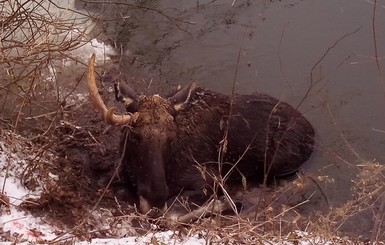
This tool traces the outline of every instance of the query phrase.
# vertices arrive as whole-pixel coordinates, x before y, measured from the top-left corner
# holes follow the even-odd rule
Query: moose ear
[[[137,101],[138,101],[139,96],[137,95],[131,87],[124,83],[118,82],[116,83],[114,83],[115,97],[118,102],[123,103],[126,107],[127,108],[132,104]]]
[[[168,98],[169,101],[176,111],[182,110],[188,107],[191,101],[192,93],[193,91],[196,87],[196,83],[194,82],[187,86],[186,86],[175,93],[175,94]]]

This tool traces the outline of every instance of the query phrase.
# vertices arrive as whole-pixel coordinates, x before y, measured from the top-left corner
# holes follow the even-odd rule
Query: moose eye
[[[135,102],[132,103],[127,105],[126,106],[126,111],[130,113],[134,113],[137,112],[138,108],[138,104]]]

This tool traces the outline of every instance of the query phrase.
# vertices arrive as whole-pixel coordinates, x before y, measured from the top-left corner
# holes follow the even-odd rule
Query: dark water
[[[317,151],[304,169],[307,175],[329,177],[331,182],[321,184],[331,207],[338,207],[351,197],[351,182],[356,176],[358,164],[365,160],[384,162],[385,134],[379,130],[385,130],[385,86],[376,66],[372,25],[373,5],[367,0],[341,0],[327,1],[313,0],[263,1],[239,0],[232,6],[233,0],[192,1],[161,0],[157,1],[125,1],[144,8],[123,4],[87,3],[83,1],[75,1],[76,8],[98,14],[99,20],[94,33],[98,39],[115,46],[124,55],[120,63],[130,75],[153,80],[153,86],[162,91],[179,84],[186,84],[192,81],[199,81],[200,85],[225,93],[230,93],[233,82],[237,93],[266,92],[299,108],[311,122],[317,131]],[[378,1],[376,16],[376,33],[380,69],[384,72],[385,42],[385,1]]]

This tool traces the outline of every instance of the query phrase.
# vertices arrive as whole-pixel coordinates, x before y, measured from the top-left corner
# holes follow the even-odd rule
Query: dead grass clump
[[[383,199],[385,177],[384,173],[385,167],[377,162],[365,162],[359,166],[361,170],[353,181],[353,198],[337,208],[332,208],[329,204],[326,196],[320,187],[320,182],[329,181],[327,177],[316,178],[309,176],[303,176],[292,182],[285,183],[275,188],[259,187],[250,189],[237,194],[232,193],[233,202],[242,201],[244,205],[242,212],[238,214],[212,213],[208,210],[209,217],[202,215],[192,222],[174,224],[173,230],[178,230],[180,235],[185,236],[197,234],[212,243],[237,244],[253,244],[267,242],[290,242],[296,244],[304,240],[314,244],[326,243],[339,244],[363,244],[370,242],[380,244],[384,237],[384,227],[382,223],[384,214]],[[365,220],[369,223],[364,225],[356,224]],[[372,230],[372,237],[367,235]]]
[[[385,213],[384,207],[385,201],[384,192],[385,194],[385,166],[377,162],[366,161],[361,164],[357,165],[360,169],[356,179],[352,180],[353,184],[352,191],[352,198],[342,205],[331,210],[324,215],[318,215],[319,218],[317,222],[312,223],[313,229],[317,229],[325,234],[335,234],[345,230],[345,227],[350,227],[350,230],[355,227],[356,234],[348,233],[349,234],[357,236],[363,232],[368,233],[370,230],[371,237],[364,238],[371,242],[377,242],[383,240],[385,237],[385,228],[382,221]]]
[[[208,205],[204,208],[200,207],[192,212],[180,217],[171,224],[167,224],[168,220],[164,220],[166,227],[172,230],[177,231],[180,236],[184,237],[198,234],[200,237],[204,237],[209,243],[238,244],[252,244],[275,241],[278,242],[287,241],[298,242],[305,234],[299,235],[298,231],[306,229],[313,214],[308,216],[302,212],[308,206],[314,197],[316,200],[323,199],[322,195],[318,196],[308,190],[314,190],[314,181],[307,177],[302,177],[292,182],[283,183],[279,186],[273,188],[263,187],[255,187],[235,193],[231,190],[228,191],[232,197],[232,203],[242,203],[242,211],[237,214],[230,211],[232,204]],[[226,212],[216,211],[222,209],[227,206]],[[161,218],[156,221],[162,224]]]

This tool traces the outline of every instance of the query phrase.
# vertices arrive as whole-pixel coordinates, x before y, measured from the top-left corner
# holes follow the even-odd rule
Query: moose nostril
[[[167,200],[168,196],[168,188],[169,187],[165,186],[162,188],[158,188],[161,186],[157,186],[157,188],[151,188],[150,185],[146,185],[142,184],[137,190],[137,194],[139,198],[140,210],[142,213],[146,213],[152,209],[154,208],[158,209],[162,211],[165,211],[165,204]]]
[[[137,192],[138,196],[143,197],[148,197],[151,192],[148,188],[144,188],[147,186],[145,185],[140,185],[142,186],[138,186]]]
[[[149,217],[156,218],[160,216],[166,212],[167,208],[167,203],[165,203],[159,207],[154,207],[145,197],[141,196],[139,196],[139,200],[140,208],[141,213],[148,215]]]
[[[146,198],[145,198],[141,195],[140,194],[139,199],[140,211],[145,214],[149,212],[152,208],[152,206]]]

